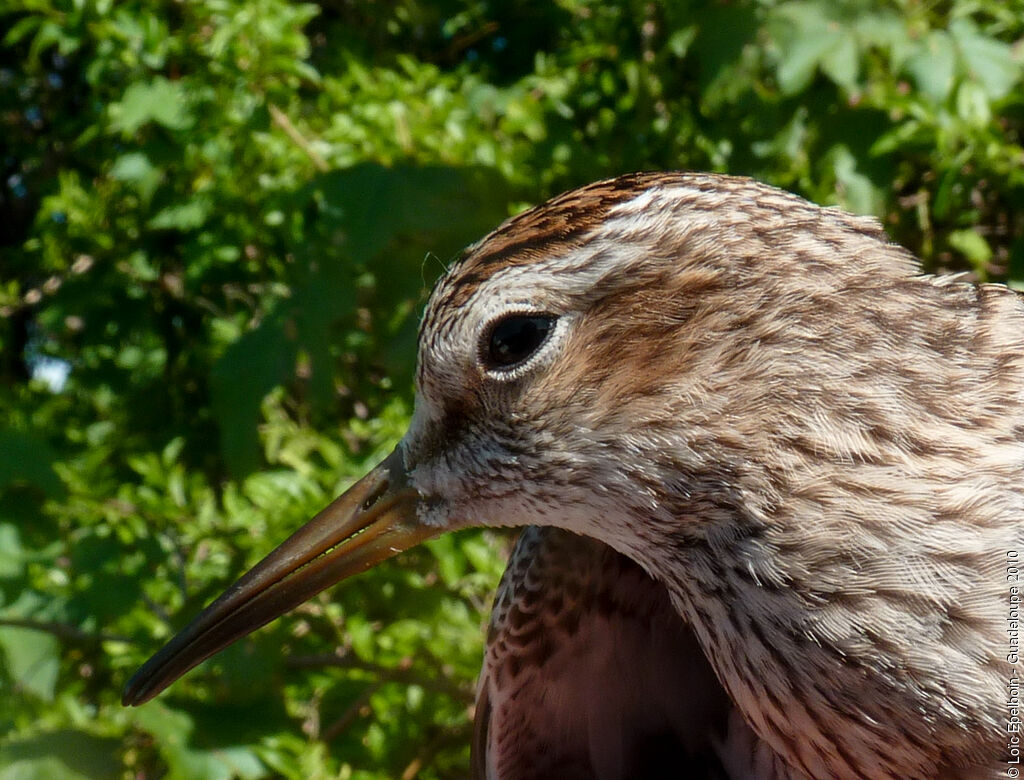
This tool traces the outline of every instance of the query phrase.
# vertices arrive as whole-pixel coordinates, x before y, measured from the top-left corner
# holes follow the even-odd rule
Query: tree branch
[[[445,748],[464,745],[471,732],[471,723],[467,725],[455,728],[444,729],[433,739],[425,745],[418,755],[407,765],[401,776],[401,780],[415,780],[421,770],[430,764],[437,755]]]
[[[361,660],[351,655],[339,656],[330,654],[306,655],[290,657],[287,661],[288,666],[294,668],[316,668],[333,667],[366,672],[386,682],[397,682],[409,685],[418,685],[428,690],[443,694],[468,705],[475,701],[475,692],[467,687],[459,685],[453,682],[438,669],[435,677],[429,677],[421,670],[416,669],[412,663],[405,667],[389,667]]]
[[[326,744],[348,729],[358,717],[362,708],[368,704],[371,697],[381,686],[381,681],[375,681],[369,685],[351,705],[321,733],[319,740]]]
[[[134,645],[137,644],[136,640],[122,635],[89,632],[72,625],[51,621],[39,621],[30,619],[14,618],[0,618],[0,627],[20,628],[48,633],[63,641],[74,642],[82,644],[92,644],[110,641],[122,642]]]
[[[325,173],[329,171],[330,167],[326,160],[317,152],[284,112],[272,103],[268,103],[268,109],[272,119],[299,148],[303,150],[310,159],[318,171]]]

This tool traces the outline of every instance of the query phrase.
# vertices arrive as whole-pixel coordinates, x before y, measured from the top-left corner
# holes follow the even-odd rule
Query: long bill
[[[418,492],[408,484],[401,452],[397,447],[385,460],[280,545],[213,602],[141,667],[127,684],[122,697],[123,705],[138,705],[148,701],[196,665],[333,584],[368,568],[437,534],[440,529],[427,527],[417,521]]]

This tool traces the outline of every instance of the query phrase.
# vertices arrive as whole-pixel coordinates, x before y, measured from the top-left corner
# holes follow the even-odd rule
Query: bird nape
[[[888,242],[879,225],[745,179],[685,173],[629,175],[574,190],[512,219],[466,251],[434,288],[420,327],[415,410],[408,432],[392,454],[209,606],[136,674],[123,694],[126,705],[144,703],[202,660],[325,588],[429,537],[470,525],[526,526],[497,598],[478,697],[474,766],[479,778],[651,777],[638,766],[655,755],[670,757],[677,777],[994,778],[1008,770],[1009,684],[1023,672],[1006,634],[1011,607],[1006,561],[1024,547],[1024,304],[1006,287],[924,275],[910,253]]]

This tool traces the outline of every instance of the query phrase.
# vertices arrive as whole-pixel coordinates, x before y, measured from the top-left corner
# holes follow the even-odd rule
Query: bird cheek
[[[447,498],[435,495],[427,495],[420,498],[417,509],[417,518],[424,526],[450,529],[464,524],[457,524],[453,522],[453,514],[451,504]]]
[[[416,466],[410,473],[410,483],[420,494],[417,509],[417,518],[422,525],[452,530],[472,526],[493,525],[493,508],[479,488],[484,481],[469,473],[463,473],[450,467],[448,459],[440,458],[429,463]]]
[[[436,458],[426,463],[420,463],[409,470],[409,480],[420,496],[417,506],[417,519],[426,526],[452,528],[454,515],[453,507],[459,504],[458,497],[461,492],[461,485],[441,458]]]

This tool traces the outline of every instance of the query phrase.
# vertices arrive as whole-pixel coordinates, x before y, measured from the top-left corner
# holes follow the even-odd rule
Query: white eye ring
[[[536,364],[542,355],[546,354],[562,331],[562,318],[552,313],[521,309],[511,309],[492,319],[483,330],[478,349],[478,360],[486,375],[492,378],[504,381],[515,380]]]

